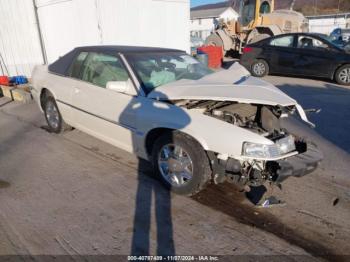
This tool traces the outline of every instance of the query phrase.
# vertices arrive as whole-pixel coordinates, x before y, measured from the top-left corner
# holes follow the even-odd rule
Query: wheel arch
[[[147,134],[145,138],[144,144],[147,156],[151,156],[153,148],[154,142],[155,140],[166,133],[177,132],[181,133],[187,136],[195,141],[200,145],[201,145],[204,151],[208,151],[208,147],[207,145],[204,141],[203,139],[197,137],[189,132],[172,128],[166,127],[156,127],[158,128],[151,129]]]
[[[345,62],[341,64],[340,64],[335,67],[335,69],[332,74],[331,79],[332,80],[334,80],[336,76],[337,71],[342,67],[346,65],[349,65],[350,67],[350,63],[349,62]]]
[[[40,97],[39,95],[40,101],[40,105],[42,110],[44,110],[44,104],[46,97],[51,96],[55,98],[56,99],[55,95],[52,92],[52,91],[45,87],[43,87],[42,89],[41,87],[40,93]]]

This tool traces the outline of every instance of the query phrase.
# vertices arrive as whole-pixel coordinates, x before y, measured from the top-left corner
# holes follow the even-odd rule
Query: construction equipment
[[[268,37],[285,33],[298,32],[308,32],[308,21],[301,13],[291,10],[274,10],[274,0],[237,0],[239,5],[239,17],[238,21],[222,21],[216,22],[217,25],[215,30],[206,40],[206,45],[223,46],[224,54],[227,55],[233,51],[240,52],[245,45],[259,41]]]

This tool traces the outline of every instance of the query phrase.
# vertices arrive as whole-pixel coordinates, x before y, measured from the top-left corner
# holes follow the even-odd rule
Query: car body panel
[[[183,80],[170,83],[159,87],[148,95],[149,98],[161,100],[173,100],[188,99],[205,100],[228,101],[233,101],[245,103],[251,103],[271,105],[279,105],[284,106],[295,105],[296,101],[272,85],[255,77],[250,76],[249,72],[237,63],[229,68],[229,70],[225,70],[209,75],[198,80]]]
[[[89,133],[98,134],[112,140],[114,144],[128,151],[132,151],[132,132],[135,127],[135,115],[132,114],[132,111],[124,111],[133,98],[132,96],[104,88],[102,88],[86,82],[71,80],[75,82],[72,100],[72,104],[74,107],[72,111],[74,122],[78,129],[81,129]],[[121,123],[119,119],[122,113],[127,115],[128,119],[128,123]]]
[[[149,154],[146,147],[146,139],[150,131],[161,128],[180,131],[192,137],[201,144],[204,149],[241,160],[247,160],[251,159],[241,155],[243,142],[248,142],[266,145],[275,144],[271,140],[247,128],[240,127],[205,114],[201,110],[189,109],[175,105],[170,101],[179,99],[223,101],[228,101],[277,106],[295,106],[303,120],[308,122],[304,111],[297,102],[269,83],[250,76],[249,72],[238,64],[234,64],[230,69],[211,74],[198,80],[184,80],[161,86],[151,93],[147,97],[142,94],[134,95],[122,93],[99,87],[84,81],[50,72],[47,66],[36,66],[33,75],[33,89],[34,97],[41,108],[40,97],[43,89],[49,90],[54,97],[64,120],[70,125],[111,144],[133,153],[144,159],[149,159]],[[282,159],[296,153],[292,153],[277,157],[258,159],[264,161]]]
[[[340,66],[350,63],[350,55],[343,50],[317,34],[305,33],[297,33],[293,34],[287,34],[269,38],[248,46],[253,49],[251,52],[243,54],[239,62],[249,70],[250,70],[252,63],[257,59],[265,59],[269,65],[270,73],[306,76],[323,77],[333,79],[335,72]],[[321,50],[316,48],[312,49],[297,48],[297,37],[311,37],[323,42],[329,46],[328,50],[325,48]],[[294,43],[292,47],[278,47],[269,45],[269,42],[274,39],[294,35]]]

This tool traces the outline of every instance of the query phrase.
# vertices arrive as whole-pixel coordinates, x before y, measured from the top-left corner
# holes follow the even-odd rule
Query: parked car
[[[262,77],[270,73],[274,73],[288,75],[294,75],[320,77],[331,79],[342,85],[350,85],[350,55],[344,49],[339,47],[316,34],[298,33],[294,34],[287,34],[265,39],[259,42],[246,46],[243,51],[240,62],[243,65],[255,76]]]
[[[334,40],[339,40],[347,42],[350,40],[350,29],[335,28],[331,33],[330,36],[332,38],[332,42]]]
[[[184,52],[176,50],[155,48],[108,46],[98,47],[78,47],[48,66],[36,66],[32,75],[32,93],[40,108],[44,113],[50,131],[58,133],[73,127],[152,162],[155,170],[162,182],[176,193],[190,195],[197,193],[213,178],[216,184],[227,179],[245,185],[257,185],[268,181],[279,183],[290,176],[302,176],[315,170],[322,157],[316,146],[287,131],[280,120],[298,112],[302,120],[312,125],[308,120],[302,107],[294,100],[272,85],[249,75],[248,71],[237,63],[227,70],[223,70],[215,73]]]
[[[334,44],[338,47],[343,48],[348,42],[343,41],[343,40],[332,38],[332,37],[325,34],[318,33],[314,33],[312,34],[320,37]]]

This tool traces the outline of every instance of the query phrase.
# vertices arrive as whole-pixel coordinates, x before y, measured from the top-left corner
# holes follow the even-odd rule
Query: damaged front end
[[[310,173],[316,169],[323,157],[322,154],[315,145],[296,135],[289,133],[283,124],[284,120],[297,112],[302,120],[313,126],[308,120],[303,109],[299,105],[281,106],[242,103],[229,101],[195,100],[181,100],[176,102],[177,106],[183,107],[189,110],[195,110],[205,115],[221,120],[259,135],[273,142],[271,145],[261,144],[256,144],[246,141],[242,144],[242,152],[240,156],[232,156],[211,151],[207,152],[212,166],[215,184],[227,181],[241,185],[258,186],[263,184],[267,181],[279,184],[290,176],[302,176]],[[231,139],[235,139],[233,133]]]

